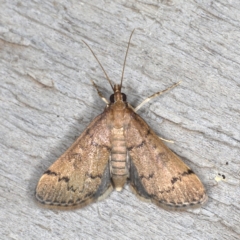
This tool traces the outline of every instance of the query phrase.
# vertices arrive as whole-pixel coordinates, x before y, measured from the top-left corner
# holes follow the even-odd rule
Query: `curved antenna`
[[[125,56],[123,67],[121,79],[120,89],[121,89],[123,80],[124,73],[126,62],[127,57],[130,44],[131,39],[133,34],[135,30],[134,28],[131,34],[129,39],[128,44],[127,50]]]
[[[113,91],[114,91],[113,85],[112,85],[111,81],[108,76],[102,65],[93,51],[89,45],[83,40],[82,40],[90,50],[97,61],[102,69],[106,77],[106,78],[111,86]]]

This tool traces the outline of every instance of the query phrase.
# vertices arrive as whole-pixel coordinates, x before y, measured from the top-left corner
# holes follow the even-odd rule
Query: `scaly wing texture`
[[[130,156],[130,182],[135,192],[142,197],[149,199],[156,204],[171,207],[185,207],[198,204],[201,204],[207,200],[207,198],[204,187],[197,176],[194,173],[186,164],[169,149],[165,146],[159,138],[150,128],[141,117],[134,113],[133,112],[132,118],[125,133],[127,146]]]
[[[73,144],[57,161],[53,163],[40,179],[36,189],[36,196],[37,200],[44,204],[56,206],[68,207],[75,206],[83,206],[91,202],[95,201],[101,196],[111,191],[112,187],[110,179],[109,165],[108,163],[110,151],[110,132],[107,126],[105,114],[102,114],[95,118],[83,133]]]

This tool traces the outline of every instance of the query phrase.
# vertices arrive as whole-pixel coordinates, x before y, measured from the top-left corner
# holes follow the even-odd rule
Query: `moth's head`
[[[113,103],[117,101],[121,101],[126,102],[126,100],[127,98],[125,94],[121,92],[121,85],[117,84],[115,85],[114,86],[114,95],[113,93],[110,97],[110,102]]]

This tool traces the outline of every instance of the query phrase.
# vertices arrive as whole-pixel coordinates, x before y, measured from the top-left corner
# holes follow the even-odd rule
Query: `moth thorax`
[[[111,160],[110,165],[111,173],[113,184],[115,188],[117,191],[121,191],[125,183],[128,176],[127,157],[127,150],[125,142],[125,140],[123,132],[123,128],[117,129],[118,128],[113,128],[111,134],[112,134],[111,139],[112,150],[111,153]]]

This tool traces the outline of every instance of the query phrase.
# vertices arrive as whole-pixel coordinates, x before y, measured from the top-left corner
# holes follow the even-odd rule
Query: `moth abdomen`
[[[112,132],[111,143],[112,147],[111,156],[110,167],[111,165],[111,173],[113,184],[114,186],[117,191],[121,191],[124,185],[129,174],[128,175],[127,160],[126,162],[127,156],[127,151],[124,134],[123,133],[123,128],[118,129],[114,128],[113,128]]]

